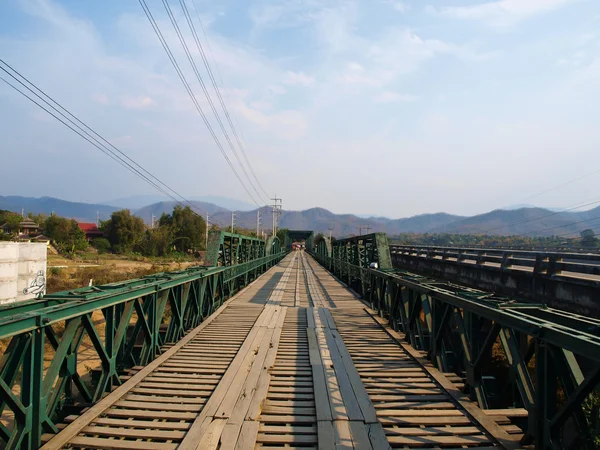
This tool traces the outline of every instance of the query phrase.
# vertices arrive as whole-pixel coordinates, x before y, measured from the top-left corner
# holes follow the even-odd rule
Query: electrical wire
[[[162,46],[178,75],[193,103],[196,109],[202,118],[214,141],[234,174],[250,198],[256,203],[252,195],[239,175],[228,156],[213,129],[204,112],[200,106],[196,97],[191,89],[187,80],[164,37],[145,0],[138,0]]]
[[[169,4],[168,0],[162,0],[163,5],[176,32],[177,36],[189,62],[203,91],[211,109],[224,136],[242,169],[245,173],[245,169],[242,164],[230,138],[211,97],[190,51],[186,41]],[[259,205],[253,195],[248,190],[248,193],[254,203],[258,206]],[[246,176],[250,182],[250,184],[256,191],[256,189],[249,178],[246,172]],[[245,183],[240,179],[244,186],[246,188]]]
[[[1,78],[4,82],[25,97],[84,139],[121,165],[145,181],[156,189],[182,206],[189,206],[192,210],[195,209],[204,214],[200,209],[143,167],[118,148],[111,143],[46,93],[4,60],[0,59],[0,69],[11,77],[54,112],[52,112],[5,79]],[[180,198],[183,202],[177,199],[176,197]]]
[[[187,22],[203,61],[205,67],[218,98],[227,120],[233,133],[239,148],[250,171],[256,183],[268,199],[269,196],[262,186],[255,173],[236,129],[232,120],[228,109],[224,101],[205,52],[194,25],[185,0],[179,0]],[[210,47],[209,41],[201,21],[200,16],[196,7],[195,2],[192,1],[197,18],[205,38],[222,85],[224,88],[224,83]],[[263,202],[267,203],[250,179],[247,172],[236,153],[235,153],[238,161],[248,180],[251,184],[258,196],[261,197]]]

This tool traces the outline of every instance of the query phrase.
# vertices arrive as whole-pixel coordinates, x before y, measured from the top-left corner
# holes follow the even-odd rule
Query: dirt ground
[[[90,285],[90,280],[93,285],[98,285],[112,283],[137,278],[155,273],[181,270],[192,266],[201,265],[203,261],[198,259],[183,261],[176,261],[165,259],[148,259],[144,258],[136,259],[117,258],[112,255],[108,257],[98,256],[94,259],[89,257],[84,259],[69,259],[56,255],[48,255],[47,267],[47,294],[84,287]]]

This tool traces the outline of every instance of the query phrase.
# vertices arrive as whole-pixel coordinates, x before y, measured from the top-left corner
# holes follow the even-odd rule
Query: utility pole
[[[98,210],[97,209],[96,220],[96,226],[99,227],[100,225],[100,214]]]
[[[277,198],[275,194],[275,197],[271,199],[274,202],[272,206],[273,210],[272,209],[273,217],[273,236],[276,236],[277,232],[277,221],[282,204],[282,200],[281,198]]]
[[[371,230],[372,227],[368,226],[360,226],[358,227],[357,227],[359,231],[359,236],[363,235],[362,234],[362,230],[364,229],[367,230],[367,235],[368,233],[368,231]]]
[[[156,215],[152,214],[151,219],[151,228],[154,229],[155,227],[155,216]]]
[[[260,237],[259,233],[261,221],[260,207],[257,211],[257,220],[256,235],[258,239]]]
[[[330,242],[332,238],[332,232],[333,228],[332,227],[328,227],[329,234],[329,238]]]
[[[231,227],[231,231],[232,235],[234,233],[235,219],[235,213],[233,212],[232,211]]]
[[[206,222],[205,239],[205,244],[206,250],[208,246],[208,242],[209,224],[209,215],[210,214],[206,213]]]

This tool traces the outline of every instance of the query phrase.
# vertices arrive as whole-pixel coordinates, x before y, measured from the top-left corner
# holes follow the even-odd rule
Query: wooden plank
[[[330,312],[330,310],[326,308],[322,308],[321,310],[326,322],[328,327],[333,330],[336,330],[337,328],[336,324],[333,317]]]
[[[450,445],[457,446],[470,445],[485,444],[493,442],[486,436],[480,435],[478,436],[421,436],[417,437],[405,436],[388,436],[388,441],[392,444],[397,445],[395,444],[415,447],[429,447],[438,444],[447,446]]]
[[[191,341],[203,330],[208,326],[228,308],[231,302],[253,286],[260,277],[259,277],[218,308],[217,310],[197,327],[182,338],[179,342],[139,371],[127,381],[98,402],[79,417],[42,447],[43,450],[57,450],[62,448],[86,426],[103,413],[138,384],[143,379],[171,357],[176,354],[178,350]]]
[[[331,403],[329,397],[323,364],[317,341],[316,332],[314,328],[307,328],[307,334],[309,345],[309,353],[312,370],[313,387],[317,421],[331,421],[332,419]]]
[[[477,422],[492,436],[503,446],[508,450],[517,450],[520,446],[519,442],[499,426],[492,418],[487,416],[482,410],[465,397],[463,393],[458,390],[451,381],[447,380],[439,370],[438,370],[417,351],[409,345],[402,342],[402,336],[397,332],[386,326],[384,319],[378,317],[375,311],[369,308],[364,308],[375,322],[379,324],[387,333],[395,339],[396,343],[400,346],[417,361],[430,376],[466,411],[473,420]]]
[[[264,326],[254,326],[250,331],[246,339],[204,408],[195,421],[178,449],[183,450],[195,448],[195,444],[201,437],[204,431],[204,421],[211,416],[227,419],[231,416],[233,409],[243,387],[246,379],[258,352],[263,338],[267,332],[268,323],[257,320],[256,324],[263,323]],[[275,311],[282,312],[281,307],[265,307],[261,316],[271,316]],[[272,336],[272,328],[269,335]]]
[[[137,429],[119,428],[103,426],[92,425],[85,427],[82,431],[82,433],[93,435],[123,438],[144,439],[175,440],[181,440],[186,433],[183,431],[170,431],[146,429]],[[150,421],[149,426],[153,425]]]
[[[221,450],[234,449],[244,422],[244,418],[250,406],[261,374],[266,374],[264,364],[266,358],[269,351],[273,349],[272,339],[274,332],[274,328],[267,328],[263,339],[260,344],[255,358],[249,371],[245,374],[241,371],[238,372],[238,383],[245,377],[239,395],[235,398],[236,388],[236,381],[234,381],[227,395],[217,411],[216,416],[224,418],[229,417],[224,432]],[[275,323],[279,323],[279,315],[285,315],[287,308],[278,308],[273,319]]]
[[[335,435],[333,427],[333,423],[330,421],[317,421],[318,437],[318,450],[330,450],[335,448]]]
[[[334,338],[330,329],[326,327],[322,329],[318,329],[318,333],[322,332],[325,338],[325,342],[330,354],[335,371],[335,375],[348,419],[352,421],[365,421],[360,406],[347,372],[346,366],[343,362]],[[370,418],[371,423],[375,421],[371,416]],[[367,401],[370,402],[367,397]]]
[[[360,449],[373,450],[366,427],[367,425],[363,422],[354,421],[350,421],[349,425],[352,438],[353,444],[356,449]]]
[[[523,408],[508,408],[506,409],[488,409],[482,411],[488,416],[505,416],[511,418],[511,417],[524,418],[528,418],[528,411]]]
[[[350,383],[361,411],[361,413],[364,418],[365,423],[377,423],[377,415],[376,411],[357,370],[353,363],[351,356],[346,347],[342,338],[337,331],[331,331],[330,345],[336,345],[338,351]]]
[[[196,448],[198,450],[215,450],[218,448],[221,435],[224,428],[226,424],[226,419],[214,419],[209,425],[205,432],[202,436]]]
[[[315,328],[316,326],[314,316],[314,309],[313,307],[309,307],[306,309],[307,317],[307,327],[310,328]]]
[[[254,450],[257,436],[259,431],[259,422],[255,421],[244,421],[240,434],[235,447],[235,450]]]
[[[387,439],[385,431],[380,423],[371,423],[366,425],[369,437],[373,450],[390,450],[391,447]]]
[[[184,431],[190,428],[191,424],[182,422],[171,422],[149,421],[140,420],[118,419],[101,417],[95,420],[92,424],[95,425],[105,425],[113,427],[129,427],[146,429],[147,428],[152,427],[152,429],[176,430],[180,430]]]
[[[248,407],[246,418],[248,420],[256,420],[259,416],[261,412],[261,407],[266,398],[270,383],[271,377],[269,372],[275,362],[277,355],[282,332],[283,325],[288,308],[283,306],[280,317],[271,339],[270,347],[267,353],[256,388],[252,395],[250,403]]]
[[[106,439],[91,437],[86,437],[76,436],[71,441],[71,446],[95,449],[110,449],[141,450],[173,450],[177,448],[177,444],[171,443],[159,443],[136,441],[129,441],[113,439]]]
[[[345,420],[337,420],[333,423],[335,438],[335,450],[353,450],[354,448],[351,432],[350,431],[349,422]]]

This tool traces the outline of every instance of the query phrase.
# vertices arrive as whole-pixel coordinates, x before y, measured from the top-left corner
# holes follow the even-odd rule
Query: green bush
[[[94,238],[91,243],[92,246],[97,249],[99,254],[103,254],[108,252],[111,248],[111,245],[108,239],[104,238]]]

